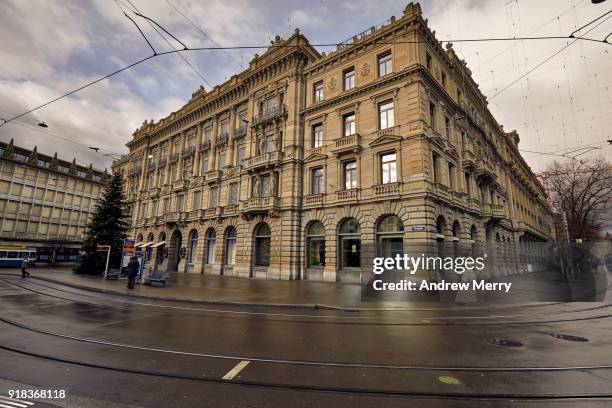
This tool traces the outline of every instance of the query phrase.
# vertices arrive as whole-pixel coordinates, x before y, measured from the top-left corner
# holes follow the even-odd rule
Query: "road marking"
[[[0,408],[25,408],[29,406],[34,405],[34,402],[27,401],[8,397],[3,395],[0,395]]]
[[[232,379],[242,371],[250,362],[249,360],[242,360],[221,378],[225,380],[230,380]]]

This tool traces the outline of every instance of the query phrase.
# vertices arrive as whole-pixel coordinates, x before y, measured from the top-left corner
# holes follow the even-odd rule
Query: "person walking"
[[[27,272],[27,268],[29,265],[29,260],[27,256],[24,256],[22,260],[21,266],[22,278],[25,278],[31,275],[29,274],[31,273]]]
[[[140,264],[137,257],[136,256],[132,256],[127,266],[128,284],[128,288],[133,290],[136,277],[137,277],[140,266]]]

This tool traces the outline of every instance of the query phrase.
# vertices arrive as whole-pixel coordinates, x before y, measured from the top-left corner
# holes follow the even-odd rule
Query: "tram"
[[[23,258],[26,257],[28,258],[28,262],[30,266],[34,266],[36,259],[36,249],[31,249],[25,246],[15,245],[0,245],[0,267],[20,267],[22,263]]]

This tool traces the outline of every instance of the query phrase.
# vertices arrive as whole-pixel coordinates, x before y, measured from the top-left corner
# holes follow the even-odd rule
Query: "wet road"
[[[50,283],[5,276],[0,277],[0,378],[19,383],[70,390],[70,395],[86,398],[91,407],[100,401],[144,407],[191,406],[276,406],[353,405],[404,406],[409,402],[423,407],[454,406],[612,406],[612,309],[608,303],[541,304],[510,307],[434,307],[430,304],[416,304],[408,310],[355,312],[210,306],[167,301],[154,301],[90,292]],[[60,406],[70,406],[66,401],[45,401]]]

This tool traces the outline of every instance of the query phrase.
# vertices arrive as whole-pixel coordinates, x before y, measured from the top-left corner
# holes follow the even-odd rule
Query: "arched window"
[[[153,233],[149,233],[147,238],[147,242],[151,242],[154,241],[155,237],[154,239],[154,235]]]
[[[141,233],[139,233],[137,237],[137,243],[142,242],[143,240],[143,234]]]
[[[225,261],[226,265],[235,265],[236,247],[236,236],[237,236],[235,228],[230,226],[226,231],[225,240],[225,257],[226,257]]]
[[[319,221],[314,221],[309,227],[307,231],[307,267],[321,267],[325,266],[325,229],[323,224]]]
[[[338,237],[339,241],[339,265],[340,269],[354,268],[358,268],[361,266],[360,261],[361,243],[360,232],[360,227],[358,221],[352,218],[343,222],[339,229]]]
[[[394,215],[389,215],[380,220],[376,230],[377,256],[384,257],[395,257],[396,254],[403,254],[403,240],[404,226],[400,218]]]
[[[216,237],[216,233],[214,229],[210,228],[208,231],[206,239],[207,239],[207,247],[206,245],[207,253],[207,264],[214,264],[215,262],[215,255]]]
[[[192,230],[190,234],[190,238],[189,253],[188,261],[190,265],[194,265],[196,261],[197,246],[198,240],[198,231],[196,230]]]
[[[255,266],[269,266],[270,262],[270,255],[271,233],[270,228],[267,224],[263,223],[258,226],[255,230]]]

